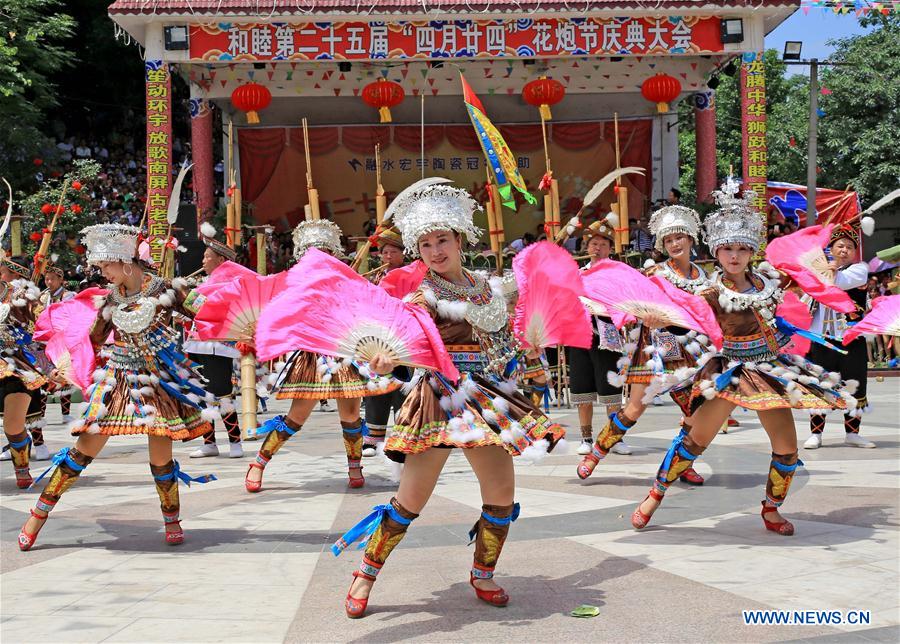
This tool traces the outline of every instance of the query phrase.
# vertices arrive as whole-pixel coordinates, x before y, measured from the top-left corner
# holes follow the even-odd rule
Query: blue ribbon
[[[542,386],[540,385],[532,385],[535,391],[542,393],[542,399],[543,407],[545,412],[549,412],[549,404],[550,400],[549,391],[549,385],[546,384]]]
[[[361,423],[359,427],[353,428],[342,428],[343,433],[351,434],[352,435],[361,434],[364,436],[368,436],[368,429],[365,420],[361,418]]]
[[[209,474],[198,477],[192,477],[181,470],[178,461],[173,461],[174,466],[171,473],[160,475],[154,475],[154,480],[159,481],[167,481],[178,480],[184,483],[189,487],[192,482],[204,484],[208,482],[218,480],[214,474]]]
[[[783,473],[794,473],[796,469],[800,466],[805,464],[801,461],[803,460],[798,460],[795,464],[791,465],[784,464],[777,461],[773,459],[770,464],[776,469]]]
[[[847,351],[830,342],[823,336],[797,327],[780,316],[776,316],[775,321],[777,329],[782,333],[788,336],[797,335],[818,344],[825,346],[842,354],[846,355]]]
[[[9,441],[9,447],[14,448],[18,450],[24,447],[32,442],[31,436],[26,435],[25,439],[21,441]]]
[[[30,487],[32,487],[45,477],[51,470],[65,462],[70,468],[77,472],[81,472],[85,467],[72,460],[69,455],[69,448],[61,448],[51,459],[51,464],[42,474],[33,481]]]
[[[257,436],[261,436],[269,433],[273,431],[279,431],[292,436],[298,431],[291,428],[285,423],[283,415],[278,415],[266,421],[263,425],[256,429],[255,434]]]
[[[672,442],[657,473],[657,480],[662,483],[667,484],[665,480],[665,475],[670,469],[676,453],[683,458],[687,459],[696,460],[697,457],[689,452],[683,445],[683,441],[687,433],[681,432]]]
[[[611,421],[615,423],[616,426],[624,432],[627,432],[630,428],[625,426],[619,419],[617,413],[612,413],[609,417]]]
[[[495,517],[483,511],[480,516],[493,524],[499,526],[506,526],[518,519],[520,512],[520,503],[514,503],[512,512],[509,517]],[[470,545],[473,542],[477,533],[477,522],[469,532]]]
[[[731,383],[731,379],[736,370],[743,365],[740,364],[728,369],[716,378],[715,383],[715,387],[717,391],[721,391]]]
[[[412,520],[401,516],[391,504],[375,505],[372,512],[365,517],[348,531],[331,546],[331,550],[337,558],[343,551],[358,540],[360,541],[357,550],[365,547],[369,539],[384,519],[385,515],[389,515],[391,519],[402,525],[409,525]]]

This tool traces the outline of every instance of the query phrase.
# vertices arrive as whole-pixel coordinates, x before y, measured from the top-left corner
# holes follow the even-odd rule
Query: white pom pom
[[[486,408],[482,410],[482,417],[489,423],[495,425],[497,424],[497,416],[495,412]]]
[[[871,236],[874,232],[875,226],[875,222],[873,218],[868,216],[862,218],[860,223],[863,233],[867,236]]]
[[[201,234],[206,237],[213,238],[216,236],[217,232],[214,226],[209,223],[209,221],[204,221],[201,225],[200,230]]]
[[[209,407],[201,410],[201,419],[212,422],[221,418],[220,412],[215,408]]]
[[[552,451],[554,455],[563,455],[568,454],[569,450],[569,444],[565,438],[561,438],[555,444]]]
[[[146,374],[140,374],[138,375],[137,376],[137,380],[140,384],[145,385],[150,384],[151,380],[150,376]]]
[[[145,397],[149,397],[153,395],[154,393],[154,389],[148,386],[143,386],[145,387],[141,387],[139,391],[141,395]]]
[[[167,293],[162,293],[158,298],[161,305],[165,307],[169,307],[173,306],[174,302],[174,298]]]
[[[657,263],[652,259],[648,258],[643,264],[644,269],[648,269],[655,265]]]
[[[196,394],[192,393],[186,393],[186,398],[191,402],[196,405],[199,405],[200,399]]]
[[[327,373],[321,377],[322,382],[325,383],[329,383],[332,379],[332,375],[331,373]]]
[[[500,432],[500,437],[503,442],[509,444],[513,442],[514,438],[512,433],[509,429],[505,429]]]
[[[492,404],[495,410],[499,413],[506,415],[509,413],[509,405],[508,401],[498,396],[492,399]]]

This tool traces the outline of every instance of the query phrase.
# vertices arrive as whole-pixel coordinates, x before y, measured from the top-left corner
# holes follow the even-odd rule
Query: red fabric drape
[[[637,121],[625,121],[619,122],[619,136],[621,163],[623,167],[632,166],[643,167],[646,171],[645,176],[629,175],[629,181],[643,193],[649,193],[651,174],[652,122],[648,120],[639,120]],[[614,123],[607,122],[603,124],[603,137],[613,145],[615,140],[615,132]]]
[[[285,128],[266,128],[264,129],[239,129],[237,134],[240,159],[242,198],[248,202],[253,202],[260,196],[269,182],[277,166],[285,146],[287,134]]]
[[[501,125],[497,128],[512,151],[529,152],[543,148],[543,140],[540,125]]]
[[[481,150],[480,145],[474,129],[471,125],[449,125],[445,127],[445,132],[448,142],[456,148],[462,151],[473,152]]]
[[[314,127],[308,129],[308,133],[310,152],[313,156],[326,154],[337,148],[340,144],[340,132],[341,128],[334,126],[332,127]],[[290,128],[290,145],[300,150],[303,150],[303,133],[302,128]]]
[[[343,146],[349,150],[358,154],[372,154],[376,144],[380,144],[383,149],[390,145],[391,137],[390,139],[391,129],[389,126],[370,126],[366,127],[361,126],[357,127],[341,127],[341,138]]]
[[[393,134],[394,143],[403,149],[410,152],[419,152],[422,140],[421,128],[418,126],[395,126]],[[426,126],[424,133],[424,147],[426,151],[430,151],[443,142],[445,134],[445,126]]]
[[[603,123],[560,123],[550,125],[549,135],[552,141],[563,148],[571,150],[584,150],[595,146],[603,138]]]

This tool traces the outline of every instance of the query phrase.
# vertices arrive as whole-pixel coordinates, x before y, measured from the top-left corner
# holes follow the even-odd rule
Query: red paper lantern
[[[71,185],[74,190],[79,191],[83,188],[81,182],[77,181],[73,181]]]
[[[42,233],[36,231],[36,232],[31,233],[29,237],[30,237],[31,241],[35,242],[36,243],[41,241],[42,237]]]
[[[538,107],[542,120],[551,120],[552,116],[550,106],[557,104],[565,97],[565,87],[558,81],[544,77],[528,82],[523,88],[522,95],[524,100],[529,104]]]
[[[400,84],[382,78],[364,87],[361,94],[363,101],[372,107],[379,109],[380,123],[388,123],[392,121],[390,108],[399,105],[405,97],[405,92],[403,88]]]
[[[44,215],[48,215],[49,216],[53,211],[54,207],[49,203],[46,203],[41,206],[41,211]]]
[[[679,96],[682,90],[681,83],[675,78],[666,74],[659,73],[654,76],[649,78],[644,81],[641,87],[641,92],[644,98],[649,101],[657,104],[658,113],[664,113],[668,112],[669,104]]]
[[[257,124],[260,122],[258,112],[268,107],[271,102],[272,98],[271,92],[264,86],[254,82],[250,82],[236,88],[231,95],[231,102],[234,107],[239,110],[247,113],[247,120],[248,124]]]

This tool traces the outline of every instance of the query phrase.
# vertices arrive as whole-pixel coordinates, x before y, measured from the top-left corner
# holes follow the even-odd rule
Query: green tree
[[[822,74],[822,84],[827,94],[820,97],[820,107],[824,113],[819,126],[819,185],[843,189],[848,183],[859,193],[864,203],[873,201],[897,186],[900,175],[900,41],[900,15],[885,16],[879,15],[861,19],[862,25],[876,27],[870,33],[831,41],[836,48],[830,60],[844,64],[826,68]]]
[[[74,22],[70,16],[56,11],[64,4],[58,0],[5,0],[0,7],[0,173],[19,184],[33,171],[32,160],[40,151],[47,139],[42,130],[48,110],[59,104],[51,77],[73,61],[73,54],[63,43],[73,35]]]

